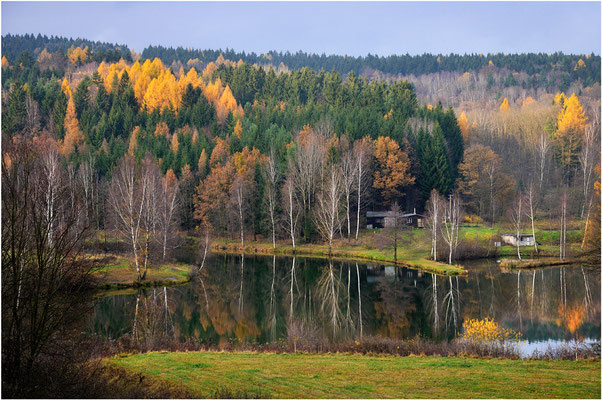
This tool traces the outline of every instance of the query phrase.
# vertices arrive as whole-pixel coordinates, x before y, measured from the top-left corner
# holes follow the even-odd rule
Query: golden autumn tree
[[[171,148],[174,154],[177,154],[179,147],[179,143],[178,134],[176,133],[174,133],[172,137],[171,144]]]
[[[154,133],[156,137],[161,136],[165,136],[166,138],[170,136],[169,128],[165,122],[161,121],[156,125]]]
[[[86,62],[89,58],[89,50],[87,45],[83,50],[80,46],[76,47],[71,46],[67,52],[67,57],[69,61],[73,64],[82,64]]]
[[[212,169],[220,165],[225,165],[228,160],[230,156],[229,145],[226,141],[220,138],[216,138],[216,145],[213,150],[211,154],[210,161],[210,165],[211,169]]]
[[[72,91],[71,91],[69,83],[66,78],[64,78],[61,84],[61,89],[69,99],[70,98],[72,97]]]
[[[507,98],[505,97],[502,103],[499,108],[500,112],[507,112],[509,109],[510,108],[509,103]]]
[[[241,139],[242,135],[242,125],[240,119],[237,119],[233,132],[235,136],[239,139]]]
[[[587,119],[577,96],[573,93],[564,103],[564,106],[558,115],[557,124],[558,129],[553,137],[557,145],[559,154],[558,155],[561,164],[569,169],[576,164],[579,151],[583,137]]]
[[[61,153],[66,157],[73,153],[84,141],[84,136],[79,127],[79,123],[77,119],[74,102],[72,98],[69,98],[66,113],[64,125],[65,129],[65,135],[61,149]]]
[[[128,148],[128,154],[133,157],[135,156],[135,152],[138,146],[138,135],[140,131],[140,127],[136,126],[133,131],[130,137]]]
[[[376,162],[376,167],[374,175],[373,187],[380,190],[385,204],[389,204],[392,199],[404,195],[401,191],[403,187],[414,183],[415,178],[411,176],[409,171],[410,161],[407,153],[401,150],[397,142],[388,137],[380,136],[375,143],[375,147],[374,154]]]
[[[554,104],[561,105],[559,106],[564,107],[564,105],[567,99],[565,94],[563,93],[565,92],[560,92],[562,93],[557,93],[554,98]]]
[[[1,68],[3,69],[9,67],[9,63],[6,57],[4,56],[2,56],[1,63]]]
[[[528,97],[524,99],[521,105],[521,109],[523,109],[526,107],[527,107],[532,104],[534,104],[537,102],[530,96],[528,96]]]
[[[574,68],[575,72],[576,71],[580,69],[585,68],[586,66],[585,62],[580,58],[576,64]]]
[[[459,128],[460,126],[461,133],[465,143],[468,143],[470,135],[470,126],[466,115],[463,111],[457,121]]]

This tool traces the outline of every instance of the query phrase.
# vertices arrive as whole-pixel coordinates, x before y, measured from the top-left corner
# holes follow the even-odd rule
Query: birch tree
[[[539,185],[539,190],[541,191],[543,187],[544,175],[547,162],[547,158],[550,148],[550,141],[548,135],[545,133],[541,133],[538,138],[536,144],[536,148],[538,165]]]
[[[538,252],[537,243],[535,232],[535,228],[534,224],[536,209],[536,195],[533,183],[532,181],[529,186],[528,191],[526,195],[526,199],[528,204],[527,216],[529,217],[531,224],[532,233],[534,242],[534,248],[536,253]]]
[[[345,200],[346,228],[347,226],[347,239],[350,240],[351,236],[351,231],[350,214],[351,196],[354,190],[354,186],[358,172],[357,164],[355,161],[353,152],[346,136],[341,138],[341,144],[340,149],[341,153],[340,161],[341,179],[342,187],[344,192]]]
[[[276,186],[278,178],[278,172],[276,162],[276,157],[273,146],[270,149],[270,155],[263,167],[262,170],[263,175],[266,182],[264,202],[267,207],[267,212],[270,220],[273,248],[276,248],[276,227],[275,223],[276,217],[276,207],[277,197]]]
[[[317,228],[322,238],[328,242],[329,250],[329,257],[332,253],[332,243],[335,234],[342,224],[341,201],[343,190],[342,175],[339,169],[334,166],[332,166],[327,173],[326,179],[323,183],[320,191],[317,196],[317,202],[314,217]]]
[[[522,225],[522,216],[524,212],[523,208],[524,202],[524,197],[522,193],[519,193],[513,204],[510,214],[512,223],[516,237],[517,256],[519,260],[522,260],[520,249],[520,241]]]
[[[596,164],[596,158],[599,153],[599,143],[596,147],[596,130],[593,124],[588,124],[585,128],[581,151],[578,158],[582,174],[583,202],[580,215],[582,219],[590,200],[594,165]]]
[[[448,264],[452,264],[454,252],[458,245],[459,239],[459,227],[461,219],[461,200],[458,192],[457,191],[449,195],[449,199],[443,213],[443,220],[441,226],[441,230],[444,240],[448,247]]]
[[[160,207],[158,211],[158,222],[160,234],[162,253],[162,259],[165,260],[170,239],[177,226],[178,202],[179,182],[172,169],[169,169],[161,180],[160,185],[161,190],[160,193],[161,198],[159,203]]]
[[[370,176],[370,172],[369,168],[371,159],[372,151],[371,141],[369,137],[364,137],[354,143],[353,154],[356,167],[356,177],[357,213],[356,228],[355,239],[357,240],[359,236],[360,222],[360,217],[362,206],[362,196],[368,186],[368,180]]]
[[[434,261],[437,261],[438,241],[439,231],[441,227],[441,221],[443,218],[442,214],[445,207],[445,202],[436,189],[433,189],[427,204],[427,227],[429,228],[431,239],[431,255]]]
[[[296,244],[297,224],[300,211],[296,195],[294,182],[292,177],[288,177],[283,186],[282,191],[282,199],[284,214],[283,222],[290,237],[294,253],[296,249]]]

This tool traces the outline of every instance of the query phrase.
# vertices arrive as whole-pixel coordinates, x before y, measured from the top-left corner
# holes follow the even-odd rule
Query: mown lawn
[[[184,353],[154,352],[108,359],[110,364],[145,376],[145,380],[168,383],[181,387],[193,397],[211,397],[221,390],[264,397],[287,398],[600,398],[600,361],[534,361],[499,359],[480,359],[449,357],[410,357],[333,354],[300,354],[189,352]]]

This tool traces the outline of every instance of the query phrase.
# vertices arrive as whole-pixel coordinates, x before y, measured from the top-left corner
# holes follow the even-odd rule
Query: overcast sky
[[[239,51],[262,53],[271,50],[294,51],[301,50],[315,53],[359,55],[373,54],[472,53],[504,52],[509,53],[533,52],[600,53],[601,41],[601,2],[432,2],[428,3],[406,2],[363,3],[359,2],[291,2],[178,2],[10,2],[2,1],[2,34],[33,33],[84,38],[128,45],[139,52],[149,45],[180,46],[205,49],[229,48]]]

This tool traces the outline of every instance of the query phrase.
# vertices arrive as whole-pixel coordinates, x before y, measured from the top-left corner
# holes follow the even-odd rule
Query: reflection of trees
[[[361,339],[363,335],[363,331],[362,310],[362,303],[361,292],[360,273],[358,264],[357,262],[355,263],[356,269],[357,279],[358,301],[358,309],[359,325],[360,337]]]
[[[466,278],[444,277],[426,274],[422,275],[399,267],[392,276],[377,267],[364,267],[314,260],[285,258],[244,258],[227,256],[210,258],[196,279],[189,285],[157,290],[155,294],[109,297],[99,302],[91,329],[112,337],[132,330],[134,318],[139,335],[141,322],[149,315],[148,295],[159,308],[161,324],[153,329],[152,321],[146,322],[148,332],[161,330],[170,334],[170,317],[175,335],[181,340],[192,337],[214,344],[227,340],[254,342],[272,341],[286,336],[291,320],[306,333],[307,329],[333,339],[362,337],[364,333],[400,338],[412,337],[416,334],[451,337],[458,332],[464,319],[492,317],[503,326],[521,331],[526,339],[535,340],[552,338],[559,339],[579,334],[585,337],[599,337],[600,317],[600,276],[589,269],[577,267],[555,268],[505,273],[493,265],[470,271]]]
[[[411,327],[413,320],[416,315],[416,289],[413,285],[404,280],[389,281],[381,279],[376,282],[376,288],[380,295],[380,301],[373,302],[378,334],[389,337],[398,338],[408,337],[412,334]]]
[[[323,313],[328,315],[327,319],[333,330],[333,334],[336,335],[341,321],[341,312],[339,304],[338,291],[338,286],[340,281],[335,278],[334,269],[332,259],[329,259],[328,267],[323,269],[322,273],[317,283],[317,287],[316,294],[321,302],[321,310]]]
[[[156,344],[167,339],[172,339],[174,336],[174,328],[169,305],[167,291],[165,286],[158,296],[156,288],[149,292],[143,291],[137,291],[136,298],[134,317],[132,325],[132,333],[136,341],[144,345],[148,348],[152,348]]]
[[[443,302],[446,306],[445,319],[445,323],[446,335],[448,335],[448,331],[450,327],[451,322],[453,321],[453,329],[452,333],[455,337],[458,331],[458,319],[456,302],[454,292],[455,292],[452,278],[450,275],[449,280],[449,289],[443,299]]]

